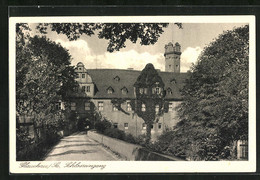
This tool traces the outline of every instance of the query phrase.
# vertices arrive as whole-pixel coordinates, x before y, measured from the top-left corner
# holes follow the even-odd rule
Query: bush
[[[110,137],[122,140],[126,140],[125,139],[126,136],[124,131],[114,128],[109,128],[108,130],[107,128],[104,132],[104,135],[106,135]]]
[[[145,143],[146,135],[144,134],[140,135],[139,136],[135,138],[136,143],[142,145],[146,144]]]
[[[104,133],[106,130],[107,129],[111,128],[112,124],[110,122],[105,119],[104,120],[97,122],[95,125],[96,130],[101,133]]]
[[[136,144],[136,139],[132,134],[128,134],[125,136],[125,140],[126,142]]]

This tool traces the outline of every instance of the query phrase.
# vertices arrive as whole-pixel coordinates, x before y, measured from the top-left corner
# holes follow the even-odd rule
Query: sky
[[[96,34],[90,37],[85,35],[81,36],[77,41],[69,41],[65,35],[49,31],[46,36],[52,40],[60,44],[68,50],[72,58],[72,65],[75,65],[79,62],[83,62],[87,69],[105,68],[110,69],[123,69],[132,68],[136,70],[142,70],[147,63],[152,63],[155,67],[157,69],[164,71],[165,67],[164,56],[164,46],[170,42],[177,43],[178,41],[181,46],[182,55],[181,56],[181,72],[187,72],[190,68],[192,63],[196,63],[198,57],[204,48],[226,30],[230,30],[245,25],[241,23],[183,23],[183,29],[179,29],[175,24],[169,24],[169,25],[160,36],[156,44],[147,46],[140,45],[139,41],[135,44],[127,40],[126,44],[126,48],[121,49],[112,53],[108,52],[107,49],[108,41],[103,39],[99,39]],[[30,24],[33,30],[36,24]]]

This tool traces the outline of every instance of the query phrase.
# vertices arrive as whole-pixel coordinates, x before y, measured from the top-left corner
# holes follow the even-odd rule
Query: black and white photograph
[[[9,19],[9,56],[10,146],[10,172],[15,173],[62,173],[143,172],[254,172],[256,167],[255,111],[255,16],[199,16],[179,17],[171,16],[141,17],[14,17]]]

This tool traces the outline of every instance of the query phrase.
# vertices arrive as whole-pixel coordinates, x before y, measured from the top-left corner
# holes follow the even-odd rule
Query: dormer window
[[[79,68],[77,69],[82,70],[82,68]]]
[[[119,82],[120,80],[119,76],[115,76],[117,77],[114,77],[114,81]]]
[[[170,94],[171,96],[172,92],[171,88],[168,88],[167,90],[167,94]]]
[[[128,93],[128,89],[125,87],[124,86],[121,90],[122,94],[126,95]]]
[[[107,92],[108,94],[112,94],[114,91],[114,89],[112,87],[108,87],[110,88],[107,88]]]

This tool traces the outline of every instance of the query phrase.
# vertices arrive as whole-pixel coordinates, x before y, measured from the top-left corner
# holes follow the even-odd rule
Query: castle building
[[[143,120],[136,115],[132,109],[130,101],[136,99],[134,85],[141,71],[130,69],[122,70],[124,69],[86,69],[83,63],[77,63],[76,71],[78,75],[76,80],[79,84],[79,89],[76,89],[77,93],[73,93],[71,97],[71,110],[76,112],[81,118],[89,119],[94,110],[101,113],[103,117],[112,122],[114,127],[136,136],[146,133],[146,126]],[[154,139],[168,128],[169,129],[175,126],[178,120],[175,108],[182,100],[180,89],[182,88],[187,77],[187,73],[180,73],[180,57],[181,53],[179,44],[177,42],[174,46],[170,43],[165,46],[165,72],[161,71],[158,71],[165,85],[164,89],[166,93],[165,100],[168,105],[167,111],[159,118],[158,122],[154,123],[151,131],[152,139]],[[121,111],[111,102],[116,99],[123,99],[125,100],[121,105]],[[146,107],[142,107],[144,111]]]

